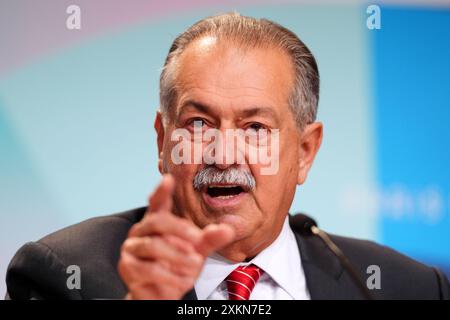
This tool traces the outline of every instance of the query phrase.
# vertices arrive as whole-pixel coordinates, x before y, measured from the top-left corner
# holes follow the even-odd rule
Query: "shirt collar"
[[[263,269],[266,274],[282,288],[294,299],[300,299],[299,293],[302,292],[304,281],[304,275],[301,263],[301,259],[297,243],[294,235],[289,225],[289,216],[287,216],[284,222],[281,232],[272,244],[262,251],[248,263],[234,263],[215,253],[207,258],[203,269],[195,285],[196,294],[199,300],[204,300],[216,289],[233,270],[240,265],[248,264],[252,263]]]

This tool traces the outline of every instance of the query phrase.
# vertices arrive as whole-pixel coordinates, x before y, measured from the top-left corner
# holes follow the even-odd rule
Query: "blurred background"
[[[205,16],[231,11],[274,20],[295,31],[317,57],[321,75],[321,93],[318,118],[325,126],[323,145],[306,184],[298,188],[291,212],[304,211],[316,218],[320,226],[332,233],[373,240],[392,247],[425,263],[439,267],[450,276],[450,1],[290,1],[286,0],[244,1],[167,0],[163,1],[108,0],[0,0],[0,296],[7,290],[4,281],[7,265],[18,248],[26,242],[36,240],[53,231],[94,216],[110,214],[145,205],[147,197],[160,178],[157,168],[157,151],[153,121],[158,104],[159,74],[172,39],[187,27]],[[374,28],[374,13],[372,3],[379,7],[379,29]],[[74,29],[71,17],[79,9],[81,25]]]

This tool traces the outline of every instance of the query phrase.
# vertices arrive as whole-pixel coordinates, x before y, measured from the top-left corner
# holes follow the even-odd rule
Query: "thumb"
[[[234,229],[230,226],[226,224],[210,224],[203,229],[203,234],[201,239],[196,246],[196,250],[205,257],[209,255],[213,252],[225,246],[233,241],[235,237],[235,233]]]

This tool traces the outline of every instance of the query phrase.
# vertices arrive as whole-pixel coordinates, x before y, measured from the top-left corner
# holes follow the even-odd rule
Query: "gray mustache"
[[[222,170],[214,166],[208,166],[201,169],[194,177],[193,186],[195,190],[200,191],[205,187],[212,184],[234,184],[239,185],[249,190],[255,189],[256,183],[255,179],[249,170],[233,167],[229,167],[226,169]]]

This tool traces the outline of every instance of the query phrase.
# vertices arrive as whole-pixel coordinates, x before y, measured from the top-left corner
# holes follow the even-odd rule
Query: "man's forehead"
[[[178,79],[187,86],[189,84],[185,82],[194,82],[204,79],[210,82],[216,83],[222,80],[232,80],[224,86],[229,89],[236,89],[241,87],[245,87],[247,82],[255,87],[256,82],[262,84],[262,79],[266,83],[272,81],[288,81],[293,78],[294,72],[292,63],[290,57],[281,49],[272,46],[262,47],[244,47],[236,41],[230,40],[218,40],[217,38],[208,36],[196,40],[189,44],[179,58],[178,65]]]
[[[277,106],[286,102],[291,90],[293,82],[293,75],[291,63],[289,57],[279,50],[272,50],[268,48],[247,49],[244,53],[241,49],[219,43],[212,39],[205,39],[199,46],[208,47],[201,49],[188,47],[180,58],[176,80],[179,98],[188,96],[186,100],[200,100],[193,97],[201,95],[212,97],[226,101],[235,101],[239,100],[246,105],[254,105],[258,107],[267,104]],[[179,100],[178,106],[186,101]]]

